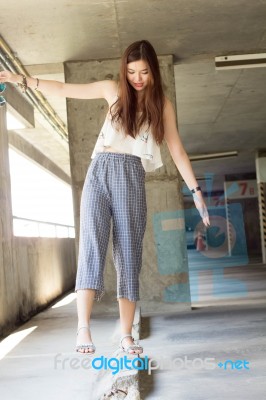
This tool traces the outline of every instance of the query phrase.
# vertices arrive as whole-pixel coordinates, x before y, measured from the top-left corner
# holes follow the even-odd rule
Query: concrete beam
[[[106,400],[112,396],[112,399],[120,400],[125,399],[140,400],[139,383],[140,376],[139,375],[139,371],[135,369],[130,370],[123,367],[118,373],[114,375],[109,371],[102,370],[98,374],[95,384],[94,396],[93,400]],[[141,308],[137,305],[135,312],[133,324],[132,334],[135,340],[139,340],[141,325]],[[111,357],[122,359],[126,355],[128,359],[134,360],[138,356],[125,353],[120,348],[114,352]],[[117,342],[121,335],[120,330],[120,320],[118,320],[112,337],[112,340]]]
[[[35,126],[34,111],[33,107],[19,90],[13,85],[8,85],[5,93],[5,97],[7,101],[7,110],[14,114],[16,118],[20,120],[26,127],[31,128]]]
[[[26,65],[25,67],[29,74],[30,75],[47,75],[51,74],[51,75],[55,74],[59,74],[64,73],[64,67],[63,63],[49,63],[47,64],[42,64],[30,65]]]
[[[17,133],[14,131],[9,131],[9,144],[24,155],[38,164],[68,184],[71,184],[71,179],[69,175],[68,175],[52,161],[41,152]]]

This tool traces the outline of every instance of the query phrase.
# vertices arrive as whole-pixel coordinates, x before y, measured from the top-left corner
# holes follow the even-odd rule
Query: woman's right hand
[[[17,76],[11,72],[7,70],[3,70],[5,71],[0,71],[0,83],[5,83],[9,82],[12,83],[16,83],[15,77]]]

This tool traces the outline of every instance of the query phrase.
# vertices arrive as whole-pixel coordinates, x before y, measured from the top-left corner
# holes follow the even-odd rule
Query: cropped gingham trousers
[[[147,212],[145,186],[145,172],[140,157],[128,154],[105,152],[96,154],[89,167],[86,177],[81,198],[80,221],[80,233],[78,267],[76,279],[75,291],[82,289],[95,289],[95,300],[100,300],[104,294],[104,270],[112,218],[113,226],[113,241],[112,245],[113,259],[117,275],[117,298],[126,298],[133,302],[139,300],[139,275],[142,263],[142,255],[143,239],[146,227]]]

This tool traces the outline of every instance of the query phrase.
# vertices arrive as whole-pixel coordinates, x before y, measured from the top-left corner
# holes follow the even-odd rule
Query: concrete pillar
[[[158,310],[156,303],[171,305],[175,309],[190,307],[190,296],[187,259],[184,224],[183,201],[181,193],[180,176],[165,144],[162,144],[161,150],[164,166],[153,173],[147,173],[146,182],[146,187],[148,211],[148,221],[144,240],[143,265],[140,278],[141,282],[140,295],[142,300],[146,301],[147,309],[154,306],[154,310]],[[78,245],[79,217],[79,208],[82,189],[86,173],[91,160],[91,154],[108,110],[108,103],[103,99],[83,100],[67,99],[67,104],[69,139],[71,169],[74,203],[77,245]],[[121,59],[78,62],[66,62],[64,66],[65,70],[65,81],[69,83],[86,83],[108,79],[117,79]],[[173,61],[172,56],[159,56],[159,60],[165,93],[175,106],[176,106]],[[105,271],[106,300],[110,295],[113,300],[116,298],[116,274],[113,266],[108,265]],[[113,264],[110,249],[107,256],[107,264]],[[163,255],[169,255],[169,251],[174,254],[178,253],[175,259]]]
[[[259,150],[256,154],[256,170],[258,189],[259,214],[260,220],[261,241],[262,255],[262,262],[266,264],[266,150]]]
[[[4,326],[14,321],[14,303],[12,300],[17,289],[16,283],[14,276],[12,257],[13,222],[12,218],[11,195],[11,188],[9,167],[8,146],[8,138],[6,126],[6,107],[1,107],[0,110],[0,237],[1,241],[0,248],[0,338],[2,335]]]

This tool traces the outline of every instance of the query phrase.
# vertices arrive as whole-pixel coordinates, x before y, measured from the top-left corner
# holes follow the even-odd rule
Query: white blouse
[[[151,132],[148,128],[148,124],[142,127],[135,139],[129,135],[125,136],[122,132],[115,129],[111,122],[111,114],[108,112],[105,120],[98,137],[91,158],[93,159],[97,153],[105,151],[105,148],[110,147],[122,152],[138,156],[141,158],[142,164],[146,172],[151,172],[160,167],[163,166],[160,150],[160,146],[155,141]]]

